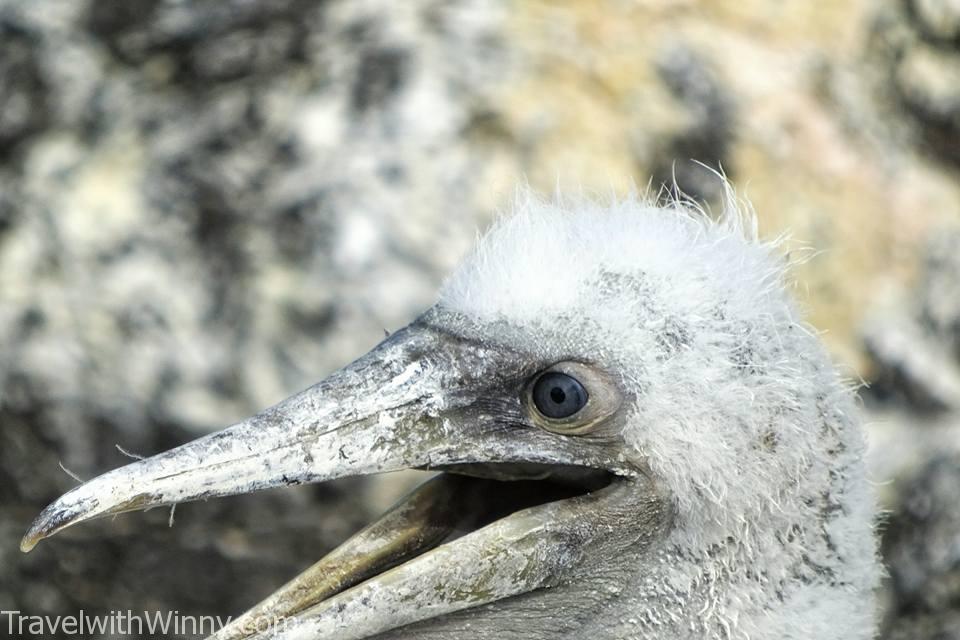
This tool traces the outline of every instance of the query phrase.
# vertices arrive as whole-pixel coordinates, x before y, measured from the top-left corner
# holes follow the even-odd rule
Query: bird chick
[[[880,573],[872,527],[874,507],[863,464],[864,446],[853,396],[789,295],[784,262],[773,245],[758,242],[755,217],[728,192],[725,210],[716,220],[683,201],[659,206],[636,196],[603,205],[583,198],[547,201],[523,192],[512,214],[499,221],[443,287],[435,306],[354,363],[316,385],[238,425],[99,477],[71,491],[44,511],[24,540],[24,550],[58,530],[91,517],[274,486],[412,468],[441,472],[389,512],[216,636],[220,638],[403,638],[536,640],[571,636],[607,640],[646,639],[866,639],[874,636],[874,591]],[[285,624],[256,628],[270,618]]]

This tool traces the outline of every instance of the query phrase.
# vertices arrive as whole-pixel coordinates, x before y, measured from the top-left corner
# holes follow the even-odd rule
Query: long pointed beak
[[[362,638],[429,619],[440,624],[447,614],[550,586],[578,565],[589,547],[614,545],[613,554],[666,525],[669,513],[654,484],[627,461],[608,437],[569,437],[537,427],[525,411],[522,396],[531,375],[544,365],[519,352],[455,336],[424,317],[322,382],[241,423],[169,451],[107,473],[68,492],[41,512],[20,544],[24,552],[65,527],[105,515],[292,484],[413,468],[451,471],[420,487],[392,510],[215,636],[220,640],[248,638]],[[645,513],[650,523],[633,536],[609,536],[615,522],[641,522]],[[262,628],[270,619],[286,619],[285,627]]]
[[[241,423],[166,452],[110,471],[68,492],[41,512],[20,544],[25,553],[42,540],[67,527],[97,517],[188,501],[237,494],[276,486],[318,482],[342,477],[458,463],[474,456],[485,447],[480,430],[471,437],[452,437],[450,420],[444,415],[470,399],[457,393],[471,384],[496,357],[497,353],[477,344],[464,342],[420,323],[397,332],[368,354],[314,386]]]

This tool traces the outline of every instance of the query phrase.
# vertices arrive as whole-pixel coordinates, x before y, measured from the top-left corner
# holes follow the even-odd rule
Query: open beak
[[[169,451],[108,472],[68,492],[40,513],[20,545],[23,552],[68,526],[101,516],[273,487],[413,468],[449,471],[426,482],[379,519],[219,633],[217,638],[360,638],[555,584],[604,533],[592,514],[617,510],[619,504],[636,500],[636,474],[621,466],[601,443],[574,439],[539,430],[526,419],[519,389],[532,366],[518,352],[457,337],[423,320],[392,335],[368,354],[314,386],[245,421]]]

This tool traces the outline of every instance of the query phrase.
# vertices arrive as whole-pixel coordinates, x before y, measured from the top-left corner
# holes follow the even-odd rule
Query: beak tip
[[[20,541],[20,551],[23,553],[29,553],[37,544],[42,538],[42,536],[34,533],[31,531]]]
[[[29,529],[20,542],[20,551],[23,553],[28,553],[42,540],[49,536],[50,532],[42,513],[32,524]]]
[[[53,534],[59,527],[51,526],[53,524],[49,519],[44,517],[45,513],[35,519],[29,529],[20,542],[20,551],[24,553],[28,553],[42,540]]]
[[[66,503],[63,497],[47,507],[37,516],[20,542],[20,550],[24,553],[31,551],[40,541],[53,535],[62,529],[67,527],[82,519],[87,509],[78,507],[76,503]],[[80,506],[86,506],[81,501]]]

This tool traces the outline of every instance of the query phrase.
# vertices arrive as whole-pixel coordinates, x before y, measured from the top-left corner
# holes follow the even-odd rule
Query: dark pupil
[[[540,377],[535,384],[533,390],[533,400],[536,407],[544,416],[556,419],[568,417],[576,413],[586,405],[588,395],[585,389],[579,381],[568,375],[556,372],[548,372]]]

